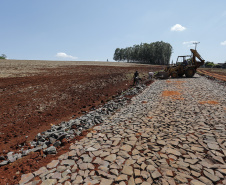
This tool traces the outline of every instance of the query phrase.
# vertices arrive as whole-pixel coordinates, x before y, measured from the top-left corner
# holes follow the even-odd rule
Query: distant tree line
[[[226,60],[224,63],[220,63],[216,64],[214,62],[206,61],[204,65],[204,67],[209,68],[226,68]]]
[[[168,43],[166,43],[162,41],[156,41],[158,42],[148,43],[142,43],[139,45],[135,45],[132,47],[120,48],[116,48],[113,59],[116,61],[123,61],[131,63],[137,63],[150,64],[167,65],[170,63],[170,59],[172,52],[172,46]]]

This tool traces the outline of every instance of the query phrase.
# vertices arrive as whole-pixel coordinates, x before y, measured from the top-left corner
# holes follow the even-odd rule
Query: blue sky
[[[211,0],[139,0],[58,0],[41,0],[37,1],[25,0],[0,0],[0,18],[1,22],[0,31],[0,55],[4,53],[10,59],[51,60],[104,61],[108,60],[113,62],[113,55],[116,48],[123,48],[142,43],[149,43],[159,41],[169,42],[173,48],[173,52],[171,60],[176,61],[177,55],[186,55],[190,54],[190,48],[194,48],[193,41],[201,42],[197,47],[198,51],[205,60],[217,63],[226,61],[226,0],[220,0],[215,1]]]

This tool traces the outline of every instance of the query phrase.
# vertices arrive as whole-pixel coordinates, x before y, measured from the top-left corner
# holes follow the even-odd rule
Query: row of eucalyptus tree
[[[147,43],[142,43],[139,45],[135,45],[132,47],[120,48],[116,48],[113,59],[116,61],[122,61],[138,63],[149,64],[167,65],[170,63],[170,59],[172,52],[172,46],[168,43],[166,43],[162,41],[158,41],[149,44]]]

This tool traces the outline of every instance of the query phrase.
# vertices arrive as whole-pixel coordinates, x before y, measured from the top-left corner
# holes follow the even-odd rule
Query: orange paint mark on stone
[[[206,103],[211,104],[220,104],[216,101],[209,101]]]
[[[184,98],[177,96],[179,97],[172,97],[172,99],[177,100],[184,100]]]
[[[206,104],[206,101],[200,101],[199,104]]]
[[[142,103],[147,103],[147,101],[142,101]]]
[[[185,83],[185,81],[175,81],[175,83],[180,84]]]
[[[179,96],[182,94],[177,91],[163,91],[162,94],[162,96],[166,97],[167,96],[176,96],[174,95]]]
[[[220,103],[218,102],[213,100],[210,100],[206,101],[200,101],[199,104],[208,104],[215,105]]]
[[[168,80],[165,82],[170,83],[181,84],[186,82],[184,81],[179,80],[177,81],[172,81]]]
[[[183,99],[185,98],[181,97],[181,93],[178,91],[163,91],[162,94],[163,97],[169,97],[174,100],[185,100]]]

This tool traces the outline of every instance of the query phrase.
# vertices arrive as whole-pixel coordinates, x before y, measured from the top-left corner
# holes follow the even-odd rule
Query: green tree
[[[172,46],[168,43],[166,43],[162,41],[156,41],[158,42],[148,43],[142,43],[139,45],[133,45],[133,47],[119,48],[116,49],[114,55],[113,59],[117,61],[123,61],[139,63],[151,64],[155,64],[168,65],[170,61],[170,59],[172,52]]]
[[[116,48],[113,59],[116,61],[119,61],[120,59],[120,48]]]
[[[212,62],[208,61],[206,62],[205,63],[205,67],[210,68],[214,67],[215,64]]]
[[[6,59],[8,57],[4,54],[3,53],[0,57],[0,59]]]

